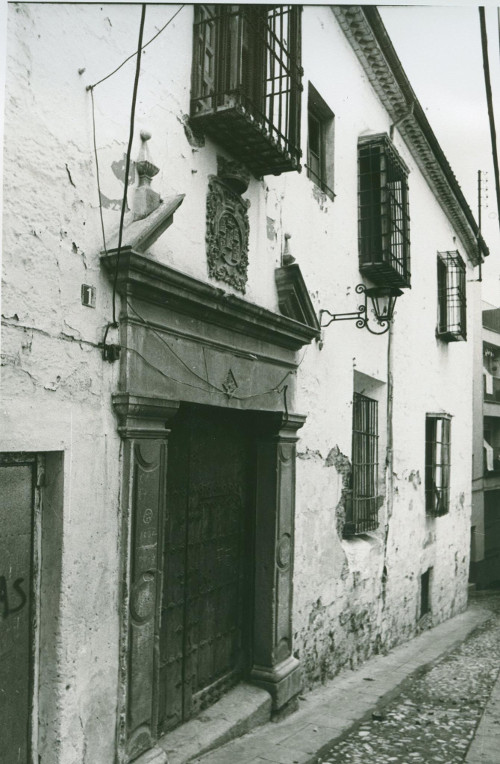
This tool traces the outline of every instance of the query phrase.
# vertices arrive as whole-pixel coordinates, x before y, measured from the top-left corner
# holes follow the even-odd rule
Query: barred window
[[[438,253],[437,266],[438,300],[438,319],[437,334],[441,339],[449,341],[466,340],[466,265],[457,250]]]
[[[445,514],[449,511],[450,456],[450,416],[439,414],[427,414],[426,419],[425,481],[426,512],[430,515],[437,516]]]
[[[300,66],[300,6],[238,5],[195,5],[191,107],[191,121],[193,126],[205,131],[258,176],[300,169],[300,99],[302,70]]]
[[[378,523],[378,402],[361,394],[354,393],[353,402],[352,464],[352,497],[346,513],[346,522],[344,526],[344,535],[348,536],[377,529]]]
[[[382,286],[410,287],[410,254],[408,188],[407,181],[408,169],[386,134],[373,137],[360,139],[358,146],[359,246],[359,263],[360,271],[376,284]]]
[[[309,84],[308,103],[308,139],[307,162],[307,175],[318,187],[332,199],[336,196],[333,191],[333,151],[334,129],[334,114],[310,82]]]

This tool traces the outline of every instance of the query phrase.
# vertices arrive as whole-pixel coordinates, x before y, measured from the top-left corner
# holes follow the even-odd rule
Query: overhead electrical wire
[[[116,327],[116,290],[122,241],[124,218],[127,205],[128,178],[130,167],[130,159],[134,134],[135,112],[139,79],[142,49],[142,43],[146,9],[146,4],[141,5],[141,16],[136,66],[132,99],[130,119],[129,140],[127,149],[124,182],[124,191],[121,211],[117,250],[115,270],[113,283],[112,306],[112,324]]]
[[[153,326],[137,312],[128,300],[127,303],[128,307],[148,329],[170,352],[189,373],[217,392],[228,395],[227,391],[211,382],[197,373],[193,368],[189,366]],[[274,387],[263,391],[244,396],[232,393],[231,397],[240,400],[246,400],[268,394],[285,392],[285,397],[289,385],[283,385],[289,376],[300,368],[305,356],[306,352],[305,350],[301,359],[296,368],[287,372]],[[155,368],[166,377],[170,376],[164,372],[149,361],[146,362]],[[131,352],[136,352],[133,348]],[[129,347],[124,349],[130,350]],[[179,382],[178,379],[173,381]],[[194,387],[194,385],[188,385]]]
[[[128,61],[137,56],[136,68],[131,108],[129,138],[127,150],[124,183],[124,191],[121,210],[120,222],[115,270],[113,284],[112,307],[112,322],[107,324],[103,342],[94,346],[101,348],[105,344],[109,328],[118,326],[116,319],[116,290],[122,241],[124,219],[127,203],[128,181],[132,145],[134,133],[135,113],[142,51],[158,37],[169,25],[184,7],[184,3],[168,21],[146,44],[142,45],[146,7],[143,3],[141,10],[141,18],[137,51],[130,55],[112,72],[86,88],[91,92],[93,140],[99,199],[99,207],[104,250],[107,255],[107,249],[103,216],[99,166],[96,139],[95,106],[93,92],[95,88],[118,72]],[[234,393],[230,394],[225,390],[212,383],[208,380],[208,372],[206,380],[187,364],[152,326],[137,311],[128,301],[128,306],[136,315],[169,350],[187,371],[214,390],[241,401],[274,393],[279,394],[283,393],[283,400],[285,412],[285,423],[289,418],[287,397],[288,385],[284,384],[288,377],[292,374],[292,370],[288,371],[273,388],[260,392],[244,396]],[[188,382],[177,380],[154,364],[136,349],[124,346],[124,350],[136,354],[151,368],[163,376],[177,383],[202,390],[206,389]],[[305,358],[307,347],[299,363],[293,371],[296,372]]]
[[[124,216],[127,204],[128,180],[130,165],[130,158],[134,131],[135,109],[142,51],[162,33],[184,7],[183,4],[166,23],[146,44],[142,44],[143,36],[146,5],[142,4],[138,47],[136,51],[125,59],[119,66],[108,75],[87,88],[91,94],[94,153],[95,157],[99,200],[99,208],[104,250],[107,255],[107,250],[102,205],[102,196],[100,186],[100,176],[96,140],[95,107],[93,92],[95,87],[111,77],[123,67],[125,63],[135,56],[137,57],[130,121],[130,130],[128,148],[126,156],[126,164],[124,182],[124,192],[121,211],[116,264],[113,282],[112,307],[112,320],[106,328],[105,336],[107,336],[110,326],[117,327],[116,312],[116,289],[123,231]]]
[[[494,170],[497,205],[498,221],[500,226],[500,177],[498,156],[496,131],[494,115],[491,83],[489,61],[485,11],[485,7],[479,7],[480,24],[481,32],[481,39],[485,85],[490,129]]]
[[[100,183],[100,177],[96,137],[95,110],[95,104],[94,102],[93,87],[90,91],[91,95],[92,115],[93,137],[94,154],[95,158],[98,195],[99,210],[104,250],[105,254],[107,254],[106,240],[102,204],[102,197]]]
[[[283,393],[284,398],[285,422],[287,422],[289,417],[287,399],[288,385],[283,384],[293,370],[291,370],[272,388],[248,395],[229,394],[224,388],[219,388],[197,374],[183,362],[187,370],[217,391],[231,398],[241,401],[249,400],[253,398],[274,393],[279,395]],[[76,344],[89,346],[96,349],[102,349],[102,344],[74,337],[61,333],[57,335],[53,334],[34,326],[29,326],[5,320],[1,320],[2,325],[25,332],[30,331],[37,333],[49,339],[56,339]],[[209,393],[206,388],[176,378],[156,365],[135,348],[122,344],[121,348],[138,356],[151,369],[170,381]],[[304,351],[302,358],[294,371],[298,370],[305,356],[306,351]],[[164,343],[177,356],[168,343]],[[150,328],[149,322],[144,322]],[[156,335],[162,340],[161,335]]]
[[[137,50],[129,56],[114,70],[109,74],[102,78],[92,85],[88,86],[87,89],[90,90],[96,87],[100,84],[108,79],[115,74],[130,60],[138,54]],[[169,25],[185,6],[183,3],[176,12],[156,34],[146,43],[142,47],[142,51],[151,44]]]

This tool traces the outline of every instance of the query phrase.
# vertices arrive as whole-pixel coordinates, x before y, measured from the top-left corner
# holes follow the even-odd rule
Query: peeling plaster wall
[[[111,289],[98,264],[102,244],[93,150],[91,99],[86,87],[109,73],[136,49],[140,8],[133,5],[10,5],[5,126],[2,375],[0,451],[63,452],[64,475],[59,615],[52,682],[41,691],[56,698],[58,721],[41,736],[42,764],[109,764],[114,754],[118,665],[120,443],[109,399],[118,386],[118,366],[105,363],[96,347],[111,316]],[[431,602],[433,623],[459,612],[466,604],[470,511],[472,342],[446,344],[436,341],[436,251],[464,249],[396,130],[394,142],[410,169],[412,288],[399,300],[391,337],[374,337],[349,322],[332,324],[324,333],[323,345],[315,343],[301,350],[296,397],[289,408],[308,416],[298,444],[294,596],[295,652],[301,659],[308,687],[417,633],[421,575],[431,566]],[[335,201],[328,199],[303,173],[253,179],[244,197],[250,201],[249,277],[245,298],[277,312],[274,270],[280,263],[285,233],[291,233],[290,248],[300,265],[315,307],[350,312],[358,305],[357,180],[357,141],[359,135],[389,131],[390,123],[328,7],[305,7],[303,15],[304,77],[302,147],[307,147],[307,84],[309,79],[335,114]],[[132,159],[138,155],[140,128],[151,130],[151,158],[161,168],[152,185],[164,198],[181,192],[186,195],[170,230],[151,248],[154,258],[206,282],[205,216],[208,175],[216,173],[218,146],[196,140],[185,125],[189,107],[193,9],[187,5],[143,55]],[[355,372],[375,381],[386,396],[390,370],[394,393],[392,426],[395,456],[388,474],[385,449],[380,454],[380,485],[384,487],[377,531],[348,541],[340,538],[350,468],[352,403]],[[95,120],[105,228],[109,239],[118,226],[134,69],[133,60],[95,90]],[[425,413],[442,410],[452,415],[451,512],[438,519],[426,519],[423,490]],[[152,37],[177,10],[177,6],[148,6],[144,39]],[[97,287],[96,310],[80,305],[82,283]],[[469,326],[477,307],[469,291]]]
[[[117,388],[118,367],[103,363],[97,346],[110,315],[110,289],[99,268],[99,232],[88,101],[77,70],[80,63],[75,47],[79,19],[66,8],[44,9],[26,5],[9,7],[8,73],[5,106],[4,199],[2,275],[2,363],[0,417],[0,451],[28,451],[62,455],[56,471],[53,458],[47,459],[47,493],[42,513],[43,538],[42,581],[43,592],[42,625],[48,640],[40,691],[39,755],[43,764],[113,761],[114,731],[116,721],[119,557],[118,552],[120,443],[110,405],[110,394]],[[81,283],[97,287],[96,310],[82,306],[80,298]],[[57,478],[63,487],[58,517],[50,502],[51,486]],[[60,30],[69,23],[66,35]]]
[[[436,339],[436,252],[453,249],[465,250],[396,131],[393,141],[410,169],[411,255],[412,286],[398,302],[391,337],[390,362],[387,336],[375,338],[348,322],[333,324],[325,331],[323,349],[315,345],[308,348],[298,379],[297,409],[309,415],[298,447],[301,454],[316,453],[314,462],[303,457],[298,460],[294,629],[296,654],[303,660],[308,685],[332,676],[343,666],[350,666],[415,634],[419,627],[420,576],[431,566],[432,623],[437,623],[466,607],[469,547],[472,405],[472,341],[447,345]],[[359,134],[389,132],[390,120],[367,85],[345,90],[345,83],[364,80],[354,55],[324,8],[305,13],[303,60],[306,74],[336,115],[335,201],[319,209],[313,195],[294,193],[288,210],[292,240],[309,288],[320,284],[318,305],[337,312],[354,310],[357,303],[353,288],[360,280],[357,264],[356,196],[357,192],[356,142]],[[353,374],[359,372],[383,383],[386,396],[389,371],[393,382],[393,475],[384,475],[386,451],[379,452],[379,483],[393,484],[392,501],[383,496],[377,531],[355,539],[341,540],[334,529],[342,508],[343,476],[335,464],[327,466],[333,447],[350,459]],[[439,411],[452,414],[450,514],[439,518],[425,518],[425,413]],[[468,325],[472,327],[476,303],[471,289],[468,293]],[[300,225],[299,207],[304,219],[317,221],[312,231]],[[303,238],[308,257],[301,259],[298,241]],[[320,71],[314,64],[318,50],[322,51]],[[327,76],[333,71],[342,71],[342,79]],[[298,185],[304,178],[296,177],[286,181]],[[468,265],[467,280],[473,279],[473,269]],[[323,246],[314,239],[324,233]],[[384,417],[379,418],[379,429],[385,426]]]

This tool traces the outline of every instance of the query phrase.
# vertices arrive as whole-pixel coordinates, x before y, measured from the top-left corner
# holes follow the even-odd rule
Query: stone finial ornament
[[[295,258],[293,256],[290,251],[289,242],[291,238],[291,233],[284,233],[284,247],[283,251],[282,262],[283,266],[291,265],[295,262]]]
[[[151,132],[144,130],[140,132],[141,142],[141,148],[136,163],[136,167],[139,179],[137,188],[135,193],[133,207],[133,217],[134,221],[145,218],[157,209],[161,203],[160,195],[151,188],[151,182],[153,177],[158,174],[159,169],[151,160],[149,150],[147,143],[151,137]]]

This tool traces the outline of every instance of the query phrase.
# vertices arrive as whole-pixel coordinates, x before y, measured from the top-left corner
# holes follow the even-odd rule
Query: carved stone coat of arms
[[[210,176],[207,200],[207,229],[206,233],[207,255],[209,276],[229,284],[244,294],[247,280],[249,223],[247,210],[250,203],[232,190],[224,180],[216,176]]]

